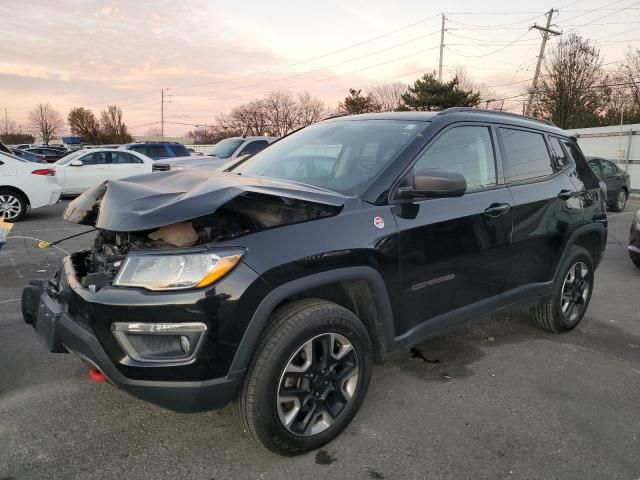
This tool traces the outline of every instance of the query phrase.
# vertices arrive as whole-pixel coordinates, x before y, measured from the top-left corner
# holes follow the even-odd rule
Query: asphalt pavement
[[[21,318],[19,297],[23,286],[32,278],[50,278],[64,252],[54,249],[37,249],[37,239],[51,241],[88,229],[61,221],[62,204],[35,211],[13,229],[6,245],[0,251],[0,480],[53,479],[294,479],[640,479],[640,270],[632,265],[626,251],[629,225],[640,201],[633,200],[624,214],[611,214],[609,240],[605,257],[597,272],[593,299],[586,317],[575,331],[556,336],[537,329],[521,311],[497,314],[442,337],[427,341],[384,365],[376,366],[367,398],[356,419],[339,438],[321,450],[296,458],[282,458],[265,452],[240,431],[231,407],[203,414],[176,414],[140,401],[105,383],[90,383],[87,366],[71,354],[49,354]],[[58,245],[70,252],[91,244],[92,233]]]

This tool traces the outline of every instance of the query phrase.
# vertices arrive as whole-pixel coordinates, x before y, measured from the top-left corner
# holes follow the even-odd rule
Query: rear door
[[[402,297],[399,302],[401,306],[401,319],[396,325],[396,336],[408,335],[417,327],[425,327],[430,331],[437,331],[448,327],[481,310],[505,290],[505,278],[508,266],[512,218],[512,197],[504,185],[492,127],[484,124],[458,124],[444,130],[418,157],[409,175],[428,169],[436,169],[458,172],[467,179],[467,192],[460,198],[418,199],[409,203],[405,201],[394,205],[393,210],[399,230]],[[469,314],[461,317],[453,314],[457,310]]]
[[[550,154],[550,142],[542,132],[516,127],[498,127],[498,131],[506,180],[514,200],[513,217],[513,256],[507,280],[509,289],[547,282],[552,280],[565,243],[572,231],[583,222],[582,206],[577,189],[569,176],[568,166]]]
[[[81,161],[83,165],[75,166],[71,165],[72,161],[65,166],[64,173],[63,193],[81,193],[96,184],[108,179],[108,152],[91,152],[77,159]]]
[[[145,168],[145,164],[141,159],[130,153],[125,151],[120,151],[118,152],[108,152],[110,159],[108,166],[108,178],[111,180],[115,180],[143,173],[150,172],[152,168]]]

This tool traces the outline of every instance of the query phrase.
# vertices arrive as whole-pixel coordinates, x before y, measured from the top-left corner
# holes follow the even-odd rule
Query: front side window
[[[617,172],[617,167],[612,163],[607,161],[603,161],[602,164],[602,174],[603,178],[608,178],[615,175]]]
[[[423,170],[434,169],[460,173],[465,177],[468,189],[479,188],[495,185],[497,182],[495,161],[490,131],[488,127],[482,126],[460,126],[448,130],[435,140],[419,158],[414,166],[414,173],[417,174]]]
[[[107,163],[107,152],[96,152],[86,155],[81,158],[83,165],[102,165]]]
[[[554,172],[548,150],[542,134],[527,131],[505,128],[499,128],[499,132],[503,149],[503,155],[505,163],[505,168],[508,181],[515,182],[534,179],[552,175]]]
[[[600,162],[597,160],[590,160],[589,159],[588,164],[590,168],[596,175],[600,177],[601,175],[600,166]]]
[[[336,120],[312,125],[290,135],[269,146],[235,167],[233,171],[244,175],[263,176],[299,181],[352,196],[356,196],[364,192],[384,169],[391,164],[413,139],[423,130],[427,123],[395,120]]]

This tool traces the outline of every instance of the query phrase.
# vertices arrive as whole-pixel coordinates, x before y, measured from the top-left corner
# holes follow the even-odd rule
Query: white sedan
[[[58,182],[62,189],[62,194],[79,194],[91,187],[106,180],[114,180],[130,176],[146,173],[151,173],[153,160],[142,154],[133,151],[117,149],[104,149],[81,150],[68,155],[55,162],[54,166]]]
[[[29,162],[12,155],[0,151],[0,217],[9,222],[15,222],[21,219],[26,213],[28,208],[34,209],[57,203],[62,192],[56,181],[54,168],[50,165]]]

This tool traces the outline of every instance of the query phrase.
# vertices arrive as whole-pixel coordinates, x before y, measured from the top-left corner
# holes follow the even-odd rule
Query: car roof
[[[248,141],[259,140],[263,140],[272,141],[277,140],[278,137],[266,136],[238,136],[234,137],[228,137],[219,141],[228,140],[243,140]]]
[[[373,120],[391,120],[417,122],[431,122],[443,118],[448,118],[454,121],[478,121],[533,128],[558,135],[567,136],[569,135],[549,121],[515,113],[464,107],[455,107],[436,112],[415,111],[403,112],[388,112],[338,116],[328,118],[323,122]]]

